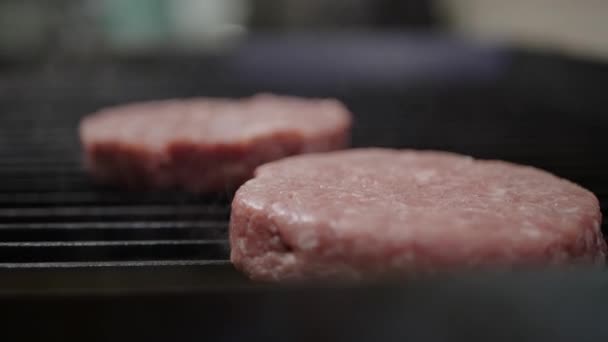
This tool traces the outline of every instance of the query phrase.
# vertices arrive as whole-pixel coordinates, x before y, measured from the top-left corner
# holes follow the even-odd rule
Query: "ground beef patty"
[[[466,156],[442,152],[380,149],[356,149],[347,151],[293,157],[261,166],[256,171],[256,176],[239,189],[233,202],[230,229],[232,263],[252,278],[262,280],[293,280],[323,277],[356,278],[393,272],[430,272],[463,268],[530,267],[576,263],[603,263],[606,246],[600,230],[601,216],[597,199],[592,193],[575,184],[535,168],[498,161],[476,160]]]
[[[85,150],[86,167],[98,179],[106,183],[119,183],[130,187],[147,188],[164,188],[179,187],[195,192],[218,191],[236,187],[252,176],[254,168],[263,163],[299,153],[326,151],[342,148],[347,145],[350,137],[351,115],[339,101],[328,99],[305,99],[261,94],[250,98],[238,100],[201,98],[193,99],[159,101],[126,105],[102,110],[85,118],[80,124],[80,137]]]

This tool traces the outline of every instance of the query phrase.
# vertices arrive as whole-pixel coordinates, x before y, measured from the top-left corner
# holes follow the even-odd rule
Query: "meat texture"
[[[213,192],[234,189],[250,178],[258,165],[290,155],[339,149],[347,146],[350,138],[351,115],[341,103],[332,99],[307,99],[266,94],[260,94],[250,98],[238,100],[201,98],[159,101],[131,104],[102,110],[83,119],[80,126],[80,136],[84,151],[86,167],[95,178],[105,183],[117,183],[133,188],[161,189],[178,187],[194,192]]]
[[[571,264],[603,264],[606,246],[600,230],[601,216],[597,199],[592,193],[573,183],[536,168],[492,160],[478,160],[465,156],[443,152],[381,149],[356,149],[347,151],[291,157],[259,167],[254,178],[245,183],[237,192],[233,202],[230,227],[231,259],[235,266],[256,280],[300,280],[325,278],[356,279],[392,274],[423,274],[431,272],[490,268],[509,269]]]

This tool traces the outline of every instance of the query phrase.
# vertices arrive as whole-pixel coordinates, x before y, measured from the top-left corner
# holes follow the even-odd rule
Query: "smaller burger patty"
[[[444,152],[380,149],[355,149],[346,151],[291,157],[261,166],[256,171],[256,175],[238,190],[233,202],[230,226],[231,259],[235,266],[256,280],[300,280],[320,278],[340,278],[353,279],[397,273],[424,273],[462,269],[536,267],[567,264],[603,264],[606,246],[600,230],[601,216],[598,201],[592,193],[573,183],[536,168],[491,160],[475,160],[470,157]]]
[[[102,182],[118,184],[133,188],[161,189],[178,187],[194,192],[212,192],[234,189],[250,178],[258,165],[290,155],[339,149],[347,146],[350,138],[351,115],[341,103],[332,99],[308,99],[260,94],[250,98],[237,100],[201,98],[176,100],[168,100],[131,104],[102,110],[83,119],[80,126],[80,136],[84,151],[86,167],[94,177]]]

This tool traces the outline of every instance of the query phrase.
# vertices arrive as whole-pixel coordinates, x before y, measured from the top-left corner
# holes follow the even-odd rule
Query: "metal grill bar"
[[[170,228],[175,229],[196,228],[200,228],[204,229],[222,227],[225,225],[225,221],[172,221],[168,222],[156,221],[150,221],[132,222],[129,221],[125,222],[90,222],[68,223],[16,223],[0,224],[0,231],[8,229],[121,229],[125,228],[134,229],[161,229]]]
[[[86,262],[152,260],[190,259],[215,260],[224,260],[228,258],[228,243],[224,240],[174,240],[130,241],[82,241],[76,242],[70,241],[34,242],[8,242],[0,243],[0,259],[4,262],[26,262],[30,263],[41,262]]]
[[[0,241],[7,242],[44,242],[61,240],[70,241],[85,241],[100,240],[104,241],[169,240],[215,240],[227,238],[227,226],[225,222],[187,221],[174,221],[160,222],[156,221],[144,222],[112,222],[54,223],[20,223],[0,224]]]
[[[34,168],[39,167],[49,167],[62,168],[67,166],[71,168],[80,168],[80,157],[72,157],[68,159],[59,160],[55,158],[22,158],[24,157],[16,158],[0,158],[0,167],[9,169],[14,168],[12,169],[28,167]]]
[[[84,217],[89,216],[138,216],[161,215],[182,215],[207,213],[216,214],[227,214],[227,207],[202,207],[190,205],[186,206],[131,206],[99,207],[70,207],[48,208],[22,208],[0,209],[0,218],[33,217],[74,216]]]
[[[55,206],[70,206],[70,204],[87,205],[121,205],[126,204],[130,205],[139,204],[165,204],[169,203],[178,204],[190,204],[207,205],[216,204],[225,205],[226,200],[219,197],[209,197],[191,196],[186,194],[176,193],[148,193],[144,196],[137,193],[119,193],[109,190],[103,191],[101,189],[95,192],[86,191],[74,192],[31,192],[9,193],[0,193],[0,207],[10,206],[12,208],[18,206],[22,207]]]
[[[3,172],[11,173],[26,172],[30,172],[34,168],[38,171],[38,175],[42,175],[47,172],[55,173],[68,172],[73,172],[74,169],[80,169],[78,163],[52,164],[40,164],[28,165],[8,164],[2,165],[2,160],[0,157],[0,167]]]
[[[26,181],[16,179],[13,182],[0,184],[0,193],[27,192],[54,192],[67,191],[76,188],[95,190],[96,186],[83,179],[72,179],[69,177],[49,177],[49,179],[42,179]]]
[[[127,241],[80,241],[76,242],[72,241],[53,241],[31,242],[0,242],[0,249],[7,247],[89,247],[110,246],[114,247],[127,246],[138,246],[179,245],[202,244],[208,245],[209,244],[223,244],[225,240],[155,240],[151,241],[141,240],[129,240]]]
[[[195,259],[193,260],[153,260],[121,261],[103,261],[81,262],[31,262],[9,263],[0,263],[0,268],[8,269],[41,268],[87,268],[108,267],[112,268],[119,267],[161,267],[190,266],[213,266],[222,265],[229,266],[229,260],[205,260]]]
[[[149,220],[162,220],[166,221],[211,219],[213,220],[228,219],[229,208],[217,206],[167,206],[155,205],[157,206],[91,207],[29,208],[22,208],[0,209],[0,223],[39,222],[63,222],[100,221],[104,222],[132,220],[134,221]]]

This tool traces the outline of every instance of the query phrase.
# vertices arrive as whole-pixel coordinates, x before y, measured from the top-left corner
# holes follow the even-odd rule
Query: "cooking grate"
[[[82,170],[79,161],[79,146],[76,134],[78,116],[42,115],[19,116],[18,112],[12,115],[8,113],[0,119],[0,268],[95,267],[130,266],[214,265],[228,263],[227,225],[229,214],[229,203],[226,197],[197,196],[174,192],[152,193],[125,192],[93,184]]]
[[[176,192],[146,193],[126,192],[94,185],[81,169],[77,127],[81,116],[103,106],[137,100],[206,94],[217,96],[244,96],[264,89],[251,89],[240,84],[238,77],[230,81],[228,76],[215,79],[208,78],[209,66],[196,66],[196,62],[186,78],[180,63],[164,63],[162,67],[144,66],[136,73],[132,71],[133,65],[100,66],[89,69],[68,68],[30,74],[17,72],[0,80],[0,268],[89,267],[156,265],[228,265],[227,223],[229,216],[229,196],[194,196]],[[540,70],[544,62],[528,65],[522,62],[514,65],[506,77],[491,85],[452,87],[438,83],[418,88],[399,87],[383,89],[336,88],[334,94],[324,92],[312,96],[337,96],[346,102],[355,115],[353,142],[355,146],[383,146],[449,150],[484,158],[497,158],[540,167],[585,186],[599,197],[604,214],[608,211],[608,160],[605,156],[605,117],[597,113],[604,105],[586,96],[591,91],[575,92],[584,84],[577,84],[558,96],[551,95],[554,74],[561,68],[534,75],[548,77],[539,87],[528,81],[529,70]],[[306,95],[306,91],[276,91]],[[596,89],[593,82],[587,88]],[[608,228],[604,219],[603,231]]]

